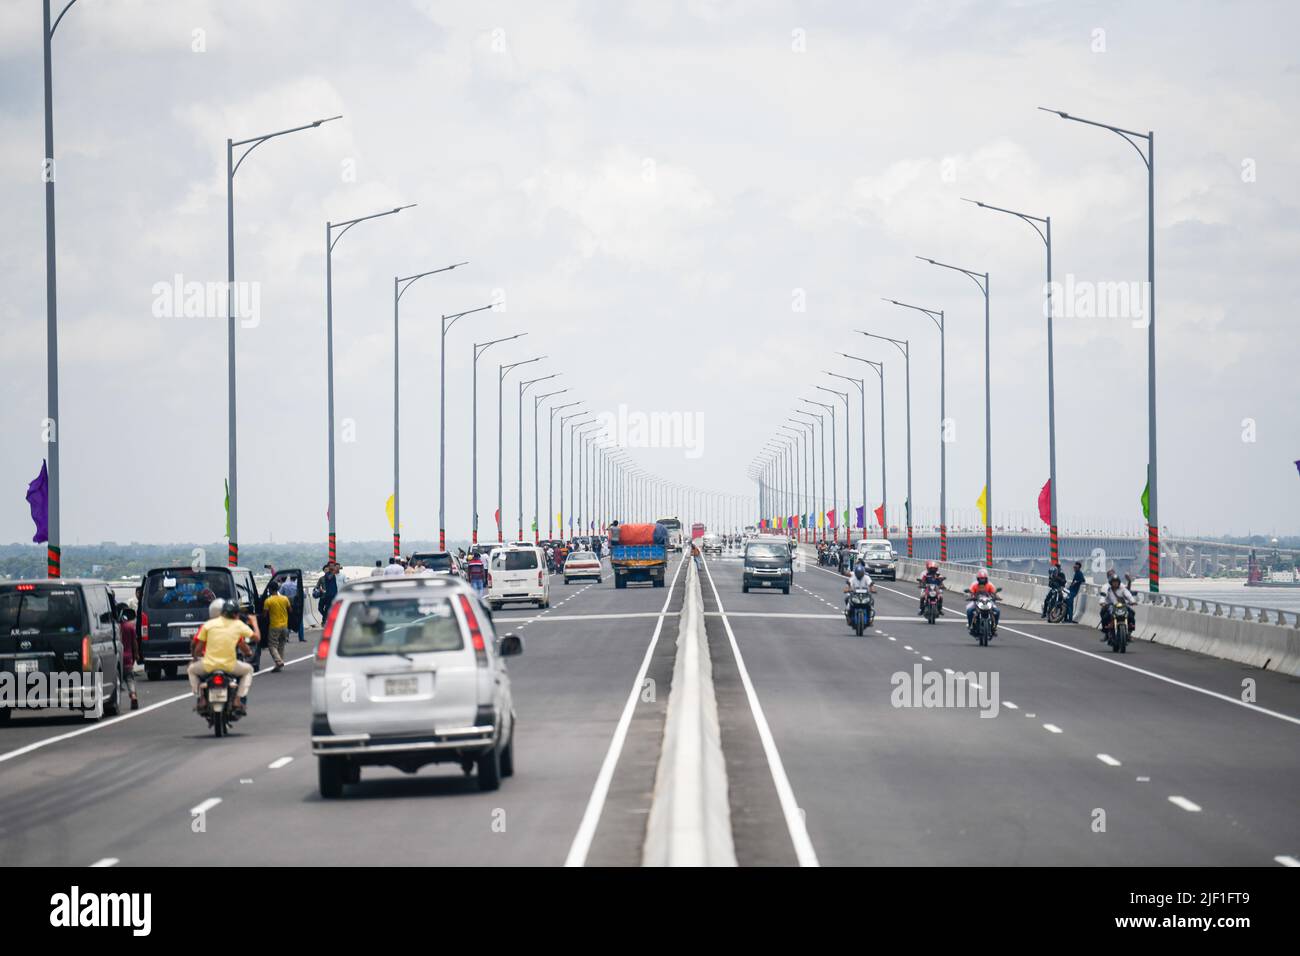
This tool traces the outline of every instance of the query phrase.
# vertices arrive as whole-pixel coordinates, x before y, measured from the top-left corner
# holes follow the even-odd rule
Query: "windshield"
[[[536,569],[538,565],[535,552],[528,550],[505,550],[494,552],[492,559],[492,566],[494,570],[516,571]]]
[[[81,597],[76,588],[40,588],[32,590],[0,589],[0,633],[78,633],[82,628]]]
[[[891,545],[887,543],[879,543],[873,542],[863,546],[861,550],[874,554],[882,554],[886,556],[890,555],[892,551]]]
[[[220,571],[194,571],[186,569],[155,572],[148,577],[145,587],[145,604],[148,609],[156,610],[201,607],[205,609],[216,598],[226,599],[235,597],[233,579],[229,573]]]
[[[447,553],[433,553],[431,554],[416,554],[412,556],[413,560],[418,561],[423,564],[426,570],[437,571],[451,570],[451,556]]]
[[[757,544],[748,546],[745,553],[746,559],[778,559],[785,560],[789,558],[789,549],[786,545],[766,544]]]
[[[355,603],[349,606],[339,638],[339,656],[361,656],[387,654],[408,654],[459,650],[464,646],[460,628],[448,598],[419,597]]]

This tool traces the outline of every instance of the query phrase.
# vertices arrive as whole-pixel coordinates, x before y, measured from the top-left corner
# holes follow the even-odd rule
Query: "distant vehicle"
[[[494,550],[489,561],[486,599],[493,610],[499,609],[507,603],[534,603],[540,608],[549,607],[549,576],[543,552],[534,545],[514,543],[506,547]]]
[[[757,537],[746,543],[743,557],[742,590],[747,594],[751,587],[771,588],[780,587],[785,595],[789,593],[793,577],[793,564],[790,548],[785,539]]]
[[[757,526],[752,525],[748,525],[743,528],[742,536],[745,541],[758,535],[758,530]]]
[[[143,605],[139,612],[138,627],[142,659],[147,678],[152,681],[176,675],[178,667],[187,666],[191,658],[191,641],[208,617],[209,605],[215,598],[235,600],[254,614],[261,614],[262,606],[252,572],[249,568],[212,566],[196,570],[188,566],[151,569],[145,574],[142,583]]]
[[[703,537],[707,531],[706,526],[702,523],[693,523],[691,530],[691,537],[693,542]]]
[[[122,680],[122,651],[117,626],[119,606],[105,581],[89,579],[34,579],[0,583],[0,674],[8,674],[13,686],[22,687],[25,706],[96,712],[102,699],[102,715],[113,716],[119,712]],[[39,693],[34,687],[32,673],[49,675],[43,689],[45,695],[32,700],[28,691]],[[7,723],[15,708],[0,702],[0,725]],[[100,692],[91,682],[89,700],[84,674],[96,675]]]
[[[574,578],[594,578],[597,583],[602,583],[602,565],[600,560],[592,551],[580,551],[571,553],[566,559],[563,572],[564,583],[569,584]]]
[[[666,548],[670,552],[683,550],[683,538],[682,525],[679,519],[675,517],[658,519],[656,523],[664,525],[668,533],[668,538]]]
[[[897,554],[888,540],[882,539],[868,539],[858,542],[857,551],[866,566],[868,574],[875,578],[887,577],[891,580],[897,580]]]
[[[621,524],[619,542],[611,546],[610,565],[615,577],[615,589],[624,589],[629,581],[648,581],[656,588],[664,586],[669,543],[655,544],[656,534],[659,540],[667,542],[672,532],[665,528],[656,530],[659,522],[655,525],[645,524]]]
[[[362,579],[342,586],[328,616],[316,652],[311,684],[311,743],[318,760],[319,791],[327,799],[341,797],[345,785],[359,783],[363,766],[389,765],[411,774],[429,763],[458,762],[466,774],[476,771],[479,790],[497,790],[503,777],[514,775],[515,714],[509,677],[503,658],[523,653],[522,639],[512,634],[497,637],[490,615],[471,588],[454,577],[418,576]]]
[[[409,557],[412,563],[418,562],[423,564],[425,572],[437,575],[461,576],[459,562],[455,554],[445,551],[436,551],[434,552],[415,552]]]
[[[701,547],[702,553],[707,554],[713,553],[719,555],[723,553],[723,540],[721,535],[714,533],[708,533],[703,536]]]

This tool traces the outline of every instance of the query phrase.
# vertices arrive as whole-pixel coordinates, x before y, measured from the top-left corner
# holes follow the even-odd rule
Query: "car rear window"
[[[593,561],[597,559],[593,552],[585,551],[578,551],[580,552],[575,552],[569,556],[569,561]]]
[[[412,558],[424,565],[425,569],[435,571],[451,570],[451,558],[449,554],[444,553],[442,554],[416,554]]]
[[[529,550],[505,550],[494,552],[492,560],[494,569],[507,571],[528,570],[536,569],[538,566],[536,552]]]
[[[338,640],[338,654],[345,657],[390,654],[409,654],[462,650],[464,644],[459,623],[447,597],[416,597],[349,604]]]
[[[153,610],[205,607],[215,599],[232,599],[236,596],[233,580],[229,573],[218,571],[185,571],[160,572],[149,576],[145,586],[145,603],[147,608]]]
[[[27,633],[79,633],[83,627],[82,597],[78,589],[38,587],[32,590],[21,590],[11,586],[0,590],[0,633],[14,634]]]

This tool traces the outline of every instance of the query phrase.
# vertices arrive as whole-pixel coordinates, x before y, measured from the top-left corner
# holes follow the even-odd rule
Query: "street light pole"
[[[1155,257],[1154,224],[1154,132],[1141,133],[1110,125],[1080,118],[1064,112],[1040,107],[1043,111],[1055,113],[1064,119],[1109,130],[1120,136],[1132,145],[1141,157],[1148,172],[1148,292],[1149,298],[1147,331],[1148,335],[1148,504],[1146,520],[1148,527],[1148,587],[1150,592],[1158,594],[1160,587],[1160,558],[1157,481],[1156,347],[1155,328],[1156,305],[1154,263]],[[1146,140],[1145,155],[1136,140]]]
[[[555,528],[554,521],[555,517],[553,493],[554,489],[554,427],[556,414],[564,409],[580,405],[579,401],[575,401],[552,407],[549,411],[548,432],[548,539],[555,539]],[[562,458],[562,431],[561,434],[561,502],[563,495]],[[561,422],[562,429],[564,420],[562,417]],[[560,531],[562,535],[563,530],[561,525]],[[564,509],[561,503],[561,511]]]
[[[825,374],[851,382],[858,388],[860,397],[860,416],[861,438],[860,442],[862,462],[862,490],[863,510],[862,539],[865,540],[867,536],[867,513],[869,505],[867,497],[866,458],[865,392],[865,381],[825,370]]]
[[[548,356],[542,355],[530,359],[506,365],[498,365],[498,493],[496,515],[496,519],[499,543],[503,543],[503,401],[503,383],[506,376],[514,368],[542,360]]]
[[[473,348],[472,377],[472,538],[472,544],[478,544],[479,514],[477,500],[477,363],[481,355],[490,347],[501,342],[508,341],[527,335],[529,333],[519,333],[514,335],[496,339],[481,343],[474,343]]]
[[[905,358],[906,429],[907,451],[907,497],[905,511],[907,530],[907,553],[909,558],[913,557],[912,481],[912,455],[910,397],[910,340],[899,340],[859,330],[859,334],[889,342],[897,348]]]
[[[233,181],[238,168],[255,148],[270,139],[319,126],[342,117],[334,116],[299,126],[237,141],[227,138],[227,318],[228,449],[228,565],[233,566],[238,564],[238,512],[235,323],[235,283]],[[49,111],[50,84],[48,44],[57,23],[47,31],[46,70],[47,123],[46,143],[50,166],[47,188],[47,294],[50,304],[50,322],[52,330],[56,312],[53,299],[53,166],[52,121]],[[57,447],[51,450],[50,488],[51,542],[52,559],[58,563],[58,490]],[[50,414],[52,422],[57,426],[57,377],[53,381],[54,402]],[[235,148],[248,146],[235,160]],[[60,19],[76,0],[72,0],[60,15]],[[48,0],[46,0],[46,15],[48,23]],[[50,342],[56,342],[51,331]],[[331,443],[334,438],[331,421]]]
[[[945,318],[943,310],[932,310],[886,298],[884,301],[927,315],[940,331],[940,418],[941,478],[939,528],[940,532],[940,561],[947,561],[946,487],[946,456],[947,434],[946,399],[946,347]]]
[[[445,341],[448,330],[462,317],[493,308],[490,304],[484,306],[441,317],[440,354],[440,428],[439,479],[439,551],[446,551],[445,512],[445,481],[446,459],[445,422]]]
[[[565,530],[564,518],[568,515],[570,531],[572,527],[572,517],[570,510],[566,510],[564,503],[564,457],[563,450],[566,422],[574,418],[580,418],[588,412],[582,411],[563,416],[560,420],[559,459],[560,515],[558,531],[562,538],[569,538],[573,535],[566,535]],[[573,508],[573,477],[571,464],[570,473],[569,509]],[[571,427],[576,428],[592,420],[588,419],[577,423]]]
[[[851,506],[851,460],[850,417],[849,392],[843,392],[821,385],[815,385],[816,388],[837,396],[844,402],[845,411],[846,459],[846,507],[843,513],[846,536],[846,543],[851,545],[851,525],[848,514]],[[838,544],[838,529],[834,537]],[[837,520],[841,514],[837,513]]]
[[[877,372],[880,380],[880,399],[881,425],[880,429],[881,443],[882,501],[882,531],[887,541],[889,539],[888,522],[887,497],[885,423],[885,382],[883,362],[874,361],[843,353],[839,353],[845,357],[867,364]],[[866,520],[864,515],[864,525]]]
[[[518,494],[517,498],[518,514],[518,535],[517,539],[520,543],[524,540],[522,524],[523,510],[523,452],[522,445],[523,433],[522,410],[522,399],[524,395],[533,384],[556,377],[561,373],[552,373],[552,374],[520,382],[518,388],[518,427],[517,431],[518,445],[517,463],[518,467]]]
[[[534,396],[534,518],[533,525],[535,544],[540,540],[539,486],[539,457],[538,434],[538,413],[541,402],[548,398],[568,391],[568,388],[536,396]],[[548,460],[550,455],[550,448],[548,444]],[[551,418],[553,422],[553,408]]]
[[[831,418],[832,458],[831,471],[832,482],[831,501],[831,515],[835,514],[838,507],[836,435],[836,410],[834,405],[801,398],[802,402],[820,407],[829,411]],[[824,455],[824,421],[823,424],[823,487],[825,478]],[[838,543],[838,526],[832,522],[832,528],[836,529],[835,534],[835,539]]]
[[[452,270],[468,262],[460,262],[441,268],[406,277],[394,277],[394,413],[393,417],[394,435],[394,447],[393,513],[392,520],[393,542],[393,556],[400,556],[400,373],[399,303],[401,298],[413,283],[422,277]]]
[[[825,485],[826,470],[825,465],[825,424],[824,415],[816,414],[800,409],[796,409],[795,414],[803,416],[812,421],[816,421],[820,427],[821,486],[820,504],[818,508],[817,521],[822,523],[822,542],[825,543],[825,527],[824,523],[825,517],[826,490]],[[814,466],[814,487],[816,483],[815,475],[816,470]],[[814,522],[814,530],[818,523]]]
[[[992,525],[993,505],[991,473],[991,353],[990,320],[990,281],[988,272],[981,273],[918,256],[916,257],[933,265],[966,275],[974,282],[983,294],[985,308],[984,312],[985,362],[986,458],[986,479],[984,509],[985,537],[985,562],[988,567],[993,566],[993,529]]]
[[[1052,565],[1059,562],[1059,514],[1057,502],[1056,445],[1054,386],[1054,361],[1052,271],[1051,217],[1038,217],[972,200],[966,199],[978,207],[1015,216],[1029,225],[1046,245],[1046,295],[1047,329],[1049,421],[1049,510],[1050,558]]]

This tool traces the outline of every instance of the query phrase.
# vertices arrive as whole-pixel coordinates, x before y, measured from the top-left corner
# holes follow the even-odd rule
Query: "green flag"
[[[535,517],[531,523],[531,530],[537,531],[537,521]]]
[[[229,490],[228,479],[224,480],[225,488],[225,494],[224,505],[226,516],[226,524],[225,535],[228,539],[230,536],[229,509]]]
[[[1149,481],[1143,491],[1140,499],[1144,516],[1144,519],[1149,520]]]

